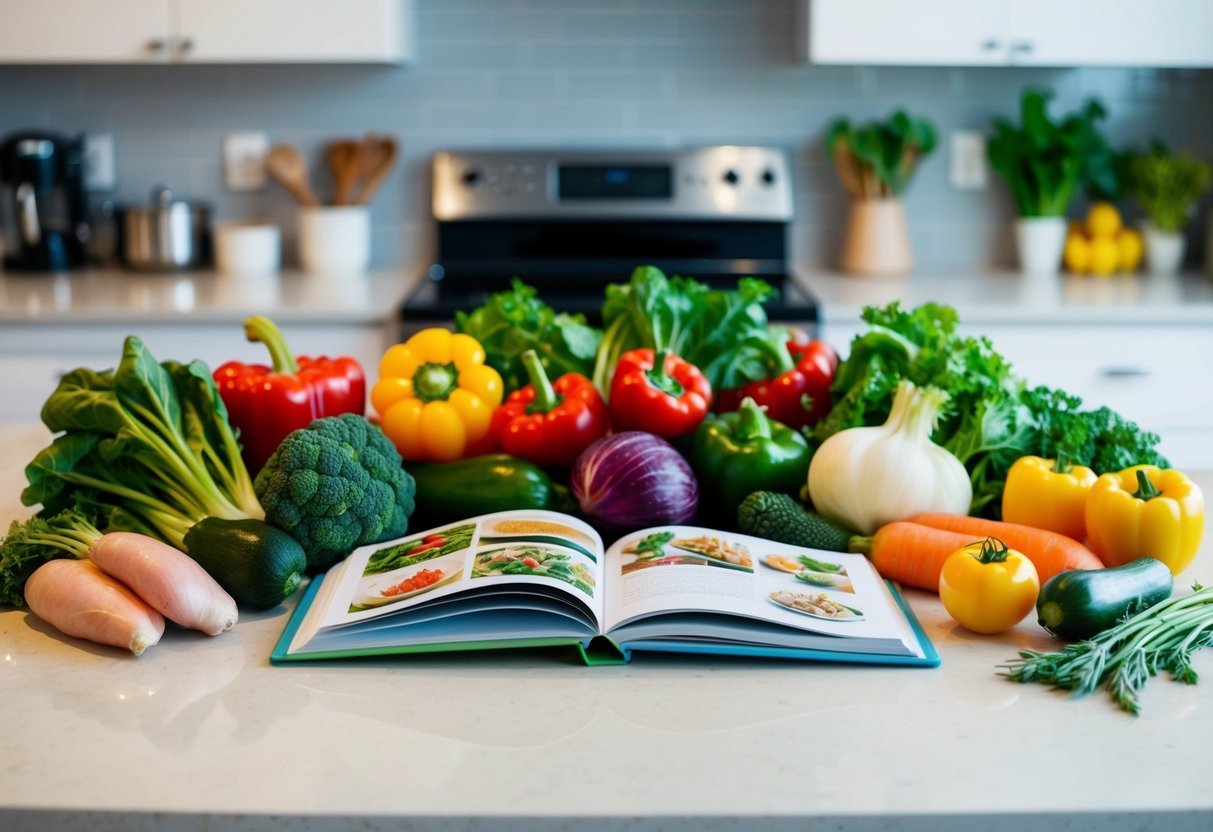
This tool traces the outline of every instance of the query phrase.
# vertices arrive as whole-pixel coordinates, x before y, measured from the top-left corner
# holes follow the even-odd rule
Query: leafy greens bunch
[[[297,546],[294,541],[262,522],[264,514],[227,418],[227,410],[204,363],[157,362],[139,338],[127,337],[118,369],[100,372],[82,367],[66,374],[43,407],[40,418],[57,437],[25,468],[28,485],[22,494],[23,505],[41,505],[44,517],[74,508],[81,509],[105,531],[131,531],[154,536],[188,552],[187,535],[199,528],[214,530],[206,539],[230,550],[232,559],[244,559],[259,548]],[[302,549],[290,553],[302,562]]]
[[[594,367],[593,382],[605,395],[619,358],[633,348],[650,348],[657,352],[672,352],[702,370],[714,390],[733,388],[774,375],[776,370],[787,368],[786,332],[770,329],[762,303],[775,292],[769,284],[756,278],[742,278],[734,291],[713,289],[688,277],[668,277],[657,267],[645,266],[636,268],[627,284],[608,284],[603,309],[604,334]]]
[[[469,313],[460,310],[455,313],[456,330],[474,337],[486,350],[486,363],[501,373],[507,393],[529,383],[520,355],[529,349],[536,350],[551,379],[572,371],[589,377],[602,335],[600,331],[588,325],[583,316],[557,312],[539,299],[537,290],[514,278],[511,290],[494,294],[481,306]]]
[[[853,340],[848,358],[841,363],[832,389],[834,405],[827,417],[814,428],[811,437],[817,444],[843,429],[881,424],[888,417],[897,383],[905,378],[917,385],[938,387],[949,395],[949,403],[931,438],[954,454],[968,469],[973,488],[972,513],[997,517],[1006,474],[1013,462],[1022,455],[1037,455],[1089,466],[1099,474],[1138,464],[1168,465],[1156,450],[1159,436],[1145,431],[1108,408],[1081,410],[1081,399],[1056,389],[1029,386],[985,338],[959,334],[957,313],[951,307],[929,303],[906,311],[896,301],[883,308],[867,307],[862,315],[870,330]]]

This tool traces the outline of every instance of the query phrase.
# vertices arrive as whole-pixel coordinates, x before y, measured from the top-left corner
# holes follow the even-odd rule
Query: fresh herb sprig
[[[1072,692],[1076,697],[1093,693],[1103,686],[1121,708],[1135,715],[1140,711],[1140,693],[1150,678],[1160,671],[1168,671],[1176,681],[1195,685],[1198,677],[1191,664],[1193,653],[1213,642],[1213,588],[1196,584],[1191,594],[1175,598],[1126,618],[1120,624],[1087,640],[1070,644],[1061,651],[1046,653],[1029,650],[1020,651],[1019,658],[999,666],[1012,681],[1041,683]]]

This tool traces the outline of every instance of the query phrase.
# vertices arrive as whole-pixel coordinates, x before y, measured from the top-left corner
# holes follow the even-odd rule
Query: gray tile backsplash
[[[838,114],[858,119],[882,116],[900,105],[932,118],[941,131],[941,148],[923,165],[906,198],[919,267],[976,268],[1011,262],[1010,198],[996,177],[982,193],[957,192],[947,182],[947,135],[953,129],[985,129],[994,116],[1014,113],[1020,88],[1032,84],[1056,90],[1058,108],[1071,108],[1090,95],[1100,96],[1113,114],[1106,128],[1116,141],[1142,143],[1154,136],[1213,157],[1213,71],[1122,69],[980,69],[813,67],[796,61],[793,3],[789,0],[457,0],[417,0],[417,59],[409,67],[265,66],[0,67],[0,133],[28,127],[109,132],[115,136],[118,187],[111,199],[140,199],[159,181],[214,205],[216,217],[269,216],[282,224],[289,240],[295,227],[293,204],[275,185],[252,195],[225,192],[219,155],[223,135],[234,130],[265,129],[275,141],[295,141],[314,161],[314,178],[322,192],[328,188],[319,153],[328,138],[373,130],[394,133],[403,138],[403,160],[374,202],[374,257],[377,264],[425,265],[431,257],[428,158],[443,147],[609,146],[632,147],[761,142],[785,147],[795,162],[798,217],[791,239],[797,262],[826,266],[834,260],[845,213],[845,198],[823,153],[821,131]]]

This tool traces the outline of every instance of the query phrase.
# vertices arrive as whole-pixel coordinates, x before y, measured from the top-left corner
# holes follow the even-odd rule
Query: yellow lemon
[[[1144,247],[1142,235],[1137,230],[1129,228],[1123,228],[1116,238],[1119,254],[1119,266],[1121,271],[1128,272],[1134,272],[1138,267],[1142,258]]]
[[[1119,249],[1115,238],[1110,236],[1096,236],[1090,242],[1090,270],[1092,274],[1104,276],[1113,274],[1117,269],[1119,262]]]
[[[1064,248],[1063,261],[1068,271],[1078,274],[1086,273],[1091,267],[1091,246],[1086,237],[1078,233],[1072,233],[1067,236]]]
[[[1086,220],[1087,230],[1094,236],[1113,236],[1122,228],[1122,221],[1121,216],[1115,206],[1107,202],[1097,202],[1090,207]]]

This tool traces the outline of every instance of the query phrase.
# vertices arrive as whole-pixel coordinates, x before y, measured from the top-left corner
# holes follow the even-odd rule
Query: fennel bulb
[[[934,387],[920,389],[905,379],[898,384],[889,418],[882,426],[853,428],[841,431],[826,440],[812,457],[808,477],[808,493],[815,509],[824,517],[865,535],[873,534],[881,526],[923,512],[968,514],[972,497],[972,485],[966,468],[953,454],[932,442],[930,436],[947,394]]]

